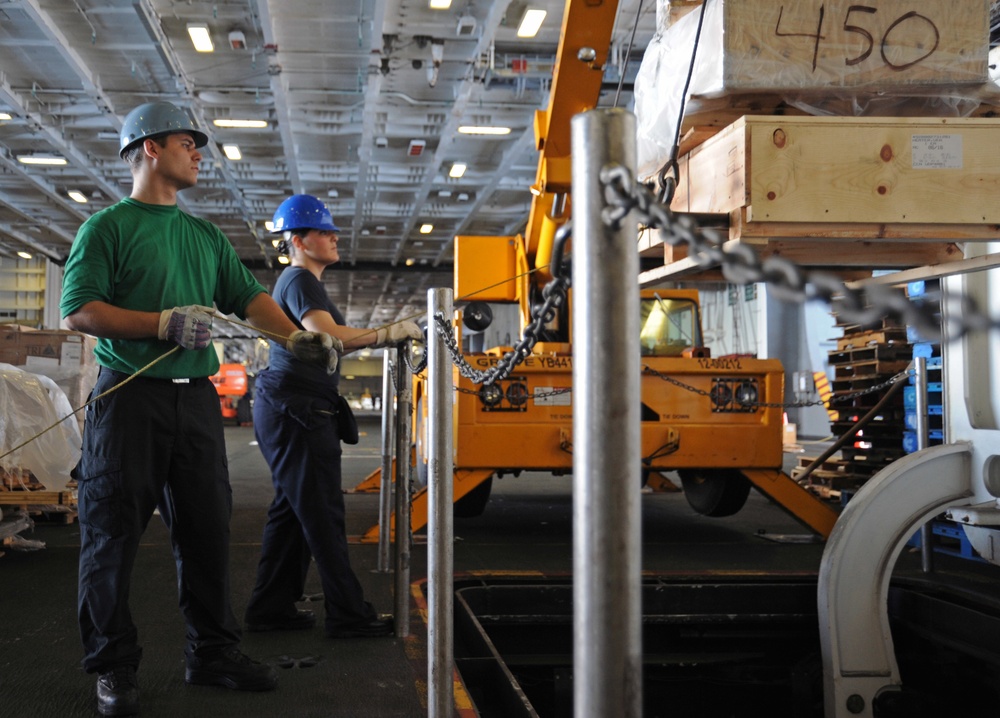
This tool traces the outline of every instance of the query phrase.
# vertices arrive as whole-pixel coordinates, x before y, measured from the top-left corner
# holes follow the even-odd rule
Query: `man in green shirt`
[[[89,218],[80,229],[66,264],[60,310],[69,328],[99,337],[95,354],[101,369],[92,397],[108,391],[145,367],[140,375],[87,407],[82,457],[78,470],[81,541],[78,614],[87,672],[97,673],[98,711],[103,715],[130,715],[139,711],[137,671],[142,651],[128,605],[129,586],[140,538],[156,508],[169,530],[178,568],[179,603],[187,626],[186,682],[249,690],[271,690],[277,683],[276,669],[251,660],[238,649],[242,633],[230,607],[229,528],[232,501],[219,399],[209,378],[220,366],[211,340],[213,310],[243,318],[270,339],[280,338],[295,355],[334,372],[340,344],[327,334],[298,330],[240,261],[228,240],[216,226],[179,210],[176,193],[196,184],[206,135],[195,128],[184,111],[169,103],[159,102],[139,106],[124,119],[119,150],[134,174],[131,196]]]

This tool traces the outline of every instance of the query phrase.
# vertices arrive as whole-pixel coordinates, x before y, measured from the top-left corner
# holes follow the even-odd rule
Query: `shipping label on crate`
[[[861,3],[845,0],[731,0],[723,5],[725,88],[782,91],[821,88],[828,93],[839,88],[887,89],[896,86],[932,86],[987,83],[990,27],[989,0],[870,0]]]

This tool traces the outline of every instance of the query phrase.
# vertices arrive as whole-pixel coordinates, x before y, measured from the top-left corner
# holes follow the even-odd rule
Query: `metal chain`
[[[880,383],[865,389],[831,398],[829,404],[846,402],[866,395],[878,392],[906,378],[912,374],[912,370],[907,369]],[[758,402],[740,403],[745,407],[772,408],[801,408],[813,406],[827,406],[827,402],[820,400],[805,402],[791,402],[787,403],[775,402]],[[711,392],[690,385],[666,375],[644,364],[643,369],[664,381],[697,395],[711,397]]]
[[[407,340],[399,345],[398,353],[402,356],[402,361],[412,374],[417,374],[425,368],[427,364],[428,349],[426,340],[424,343],[424,348],[420,359],[415,366],[412,361],[412,346],[413,340]]]
[[[462,354],[450,322],[441,312],[434,314],[436,333],[444,342],[450,357],[462,376],[478,384],[489,385],[509,377],[514,369],[530,356],[546,323],[551,322],[556,316],[558,310],[565,301],[570,282],[567,277],[555,276],[542,290],[544,303],[532,313],[532,321],[525,329],[522,337],[512,350],[504,354],[495,365],[484,371],[470,366]]]
[[[546,392],[539,392],[526,397],[526,400],[535,401],[563,394],[572,393],[572,387],[566,387]],[[463,393],[478,396],[480,395],[480,391],[476,389],[467,389],[463,387],[455,386],[454,389],[457,393]]]
[[[956,339],[968,332],[1000,328],[1000,323],[979,311],[974,300],[968,297],[948,297],[948,325],[942,326],[931,303],[912,302],[900,291],[890,286],[873,284],[862,288],[851,288],[833,274],[805,270],[789,260],[775,256],[761,260],[748,244],[736,244],[725,247],[719,232],[701,227],[689,215],[676,215],[656,198],[648,188],[636,182],[631,172],[623,165],[613,164],[601,168],[600,176],[608,206],[601,213],[606,225],[617,228],[633,211],[640,223],[663,232],[665,241],[672,246],[687,245],[689,256],[702,268],[720,266],[726,279],[736,284],[767,283],[780,300],[799,303],[822,300],[847,323],[868,326],[885,318],[894,319],[911,326],[926,340]],[[532,313],[532,321],[513,350],[504,354],[495,365],[484,371],[473,367],[464,359],[449,319],[439,312],[434,316],[435,328],[459,373],[476,384],[489,385],[507,378],[531,353],[545,324],[552,321],[565,300],[572,279],[563,273],[561,246],[572,233],[571,222],[566,222],[557,233],[557,244],[561,249],[552,264],[553,279],[542,289],[544,303]],[[905,372],[875,386],[838,397],[831,401],[842,402],[881,390],[907,376]],[[823,401],[785,403],[765,403],[758,406],[799,407],[827,405]],[[702,396],[709,393],[650,370],[664,380]],[[426,366],[426,351],[423,361],[415,373]]]
[[[761,260],[749,245],[738,243],[725,247],[718,232],[699,227],[690,216],[677,216],[666,206],[658,202],[649,189],[635,181],[630,171],[622,165],[608,165],[600,170],[600,180],[604,184],[607,207],[601,213],[606,224],[616,228],[633,210],[642,224],[663,230],[666,242],[672,246],[688,245],[688,255],[703,268],[720,266],[727,280],[736,284],[767,283],[780,300],[801,303],[817,299],[825,302],[848,323],[866,326],[885,318],[896,319],[915,328],[920,335],[933,342],[941,341],[942,336],[955,340],[968,332],[1000,328],[1000,322],[980,312],[970,297],[948,297],[947,326],[941,326],[930,303],[912,302],[899,290],[889,286],[872,284],[863,288],[850,288],[834,275],[819,271],[806,271],[787,259],[775,256]]]

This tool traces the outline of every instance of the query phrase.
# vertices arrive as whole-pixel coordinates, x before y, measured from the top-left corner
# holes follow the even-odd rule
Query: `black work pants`
[[[85,655],[83,663],[85,671],[102,673],[117,665],[138,665],[141,655],[137,629],[129,609],[129,592],[139,541],[157,507],[170,534],[176,564],[179,602],[187,627],[187,656],[212,656],[239,642],[241,634],[230,605],[229,556],[229,524],[232,506],[225,442],[218,394],[207,377],[184,383],[139,377],[87,407],[78,483],[79,518],[81,531],[78,616]],[[96,396],[125,380],[128,375],[102,368],[91,396]]]
[[[376,615],[371,605],[364,600],[362,588],[350,565],[346,535],[345,508],[341,482],[341,447],[335,419],[335,392],[305,392],[282,374],[268,370],[259,374],[255,383],[254,426],[258,444],[271,470],[275,496],[269,508],[255,587],[246,611],[247,621],[275,619],[295,615],[295,604],[302,596],[311,557],[315,558],[324,596],[326,630],[336,630],[372,620]]]

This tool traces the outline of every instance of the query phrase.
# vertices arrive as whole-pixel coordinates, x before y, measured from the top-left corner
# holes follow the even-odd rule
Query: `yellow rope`
[[[178,345],[140,369],[126,379],[91,399],[65,416],[15,447],[0,455],[1,460],[17,451],[83,410],[96,401],[116,391],[168,356],[182,348]],[[281,341],[285,343],[289,337],[268,331],[262,328],[213,312],[213,318],[221,319],[229,323],[256,331],[261,334]],[[488,290],[502,285],[528,275],[536,271],[543,269],[548,265],[544,265],[482,288],[456,299],[456,301],[462,301]],[[377,333],[379,329],[426,316],[419,313],[400,319],[377,328],[368,329],[368,333]]]

